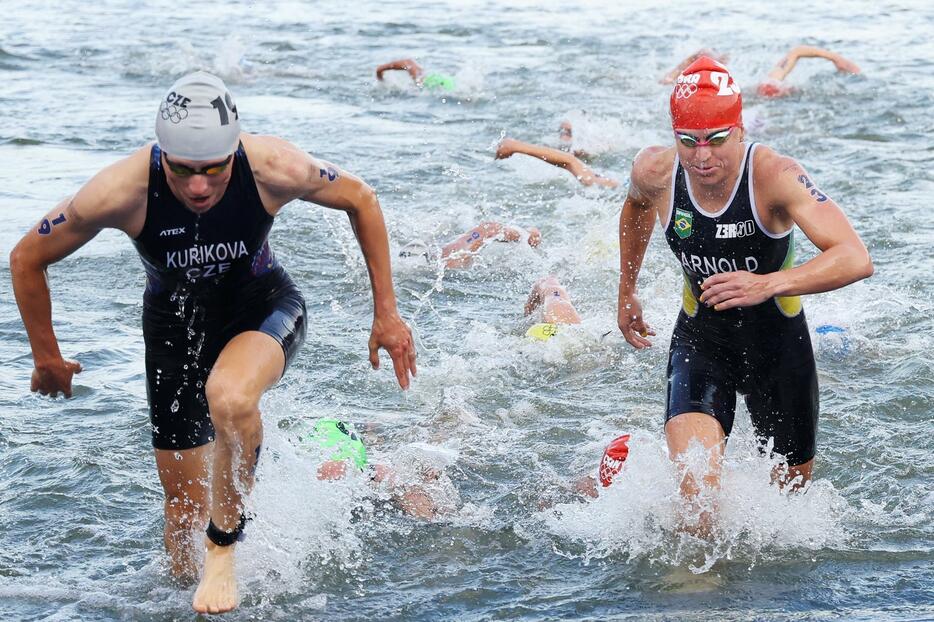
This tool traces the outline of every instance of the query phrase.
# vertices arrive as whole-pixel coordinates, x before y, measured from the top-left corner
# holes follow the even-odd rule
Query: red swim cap
[[[788,95],[793,91],[792,87],[786,85],[777,80],[768,80],[759,84],[757,88],[757,92],[759,96],[770,98],[782,97]]]
[[[629,453],[628,442],[630,438],[630,434],[624,434],[611,441],[605,450],[599,466],[599,478],[603,487],[608,487],[612,482],[613,477],[619,473]]]
[[[673,128],[694,130],[718,128],[729,126],[742,126],[742,98],[740,89],[724,65],[707,56],[702,56],[684,69],[677,79],[670,100],[670,111]]]

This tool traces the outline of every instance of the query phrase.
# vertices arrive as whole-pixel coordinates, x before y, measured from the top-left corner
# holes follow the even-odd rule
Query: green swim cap
[[[367,458],[366,449],[360,437],[352,425],[335,419],[321,419],[315,425],[313,431],[302,439],[314,440],[324,449],[332,448],[336,449],[328,460],[350,460],[361,470],[367,466]]]
[[[532,326],[526,331],[525,336],[534,340],[546,341],[557,334],[558,326],[553,323],[539,323]]]
[[[424,87],[432,90],[437,89],[442,89],[446,91],[453,91],[455,88],[455,82],[453,77],[443,74],[428,74],[422,79],[422,84]]]

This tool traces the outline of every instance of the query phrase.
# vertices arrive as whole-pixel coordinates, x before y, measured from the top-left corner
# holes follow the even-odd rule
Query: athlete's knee
[[[258,397],[245,390],[241,384],[222,377],[216,377],[212,375],[208,380],[204,391],[208,402],[212,422],[216,430],[222,432],[254,423],[259,416],[258,405]]]

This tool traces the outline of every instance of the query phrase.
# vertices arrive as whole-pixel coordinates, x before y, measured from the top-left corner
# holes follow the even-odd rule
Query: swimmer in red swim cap
[[[624,434],[612,440],[605,450],[600,463],[598,473],[600,482],[603,487],[609,487],[612,483],[614,477],[622,470],[623,464],[627,459],[629,452],[628,442],[631,438],[629,434]]]
[[[840,208],[796,161],[765,146],[747,143],[743,126],[741,90],[725,64],[702,55],[677,75],[669,103],[674,145],[649,146],[636,155],[619,225],[620,267],[617,323],[627,343],[640,350],[651,346],[652,330],[645,321],[636,286],[657,214],[666,240],[682,270],[682,305],[669,348],[665,432],[670,455],[680,471],[684,528],[700,535],[709,534],[715,520],[714,511],[696,507],[700,493],[719,489],[722,454],[734,421],[737,392],[744,395],[754,431],[766,451],[782,456],[788,468],[774,472],[776,484],[795,490],[810,481],[815,456],[819,407],[817,376],[801,295],[834,290],[873,274],[872,258]],[[794,240],[796,226],[821,252],[795,266]],[[685,455],[698,444],[708,453],[703,468],[691,470]]]
[[[796,88],[784,82],[785,78],[789,75],[796,65],[797,61],[802,58],[823,58],[831,61],[839,72],[853,74],[861,73],[860,68],[853,62],[839,54],[822,48],[801,45],[793,48],[777,63],[769,73],[764,81],[757,86],[757,94],[763,97],[774,98],[783,97],[796,92]],[[721,63],[727,63],[728,54],[721,54],[706,48],[702,48],[686,58],[673,69],[659,80],[664,84],[671,84],[692,63],[703,56],[707,56]]]
[[[803,45],[792,48],[775,66],[769,73],[766,80],[759,84],[757,88],[757,94],[764,97],[774,98],[786,96],[796,91],[797,89],[783,82],[795,67],[798,60],[802,58],[823,58],[831,61],[839,72],[854,74],[862,73],[860,69],[855,63],[836,53],[825,49]]]
[[[726,66],[710,57],[702,56],[686,68],[676,79],[670,98],[670,112],[673,128],[677,129],[700,130],[724,127],[735,128],[742,128],[742,98],[741,91]]]
[[[632,436],[628,434],[623,434],[612,440],[605,449],[598,467],[597,479],[590,475],[584,476],[573,483],[573,489],[578,495],[594,498],[599,497],[598,480],[601,488],[607,488],[613,483],[613,479],[620,473],[629,454],[628,442]]]

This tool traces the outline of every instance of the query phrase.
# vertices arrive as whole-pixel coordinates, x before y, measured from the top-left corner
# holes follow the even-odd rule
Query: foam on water
[[[846,523],[853,510],[828,480],[815,480],[804,493],[794,494],[771,484],[771,473],[780,460],[760,457],[746,444],[733,437],[724,463],[720,495],[707,499],[706,507],[713,507],[717,517],[715,535],[708,541],[683,532],[682,524],[690,524],[695,515],[684,508],[678,489],[680,476],[656,435],[636,433],[630,443],[631,451],[623,470],[595,501],[563,504],[541,513],[540,518],[547,532],[557,538],[556,548],[564,554],[581,557],[585,562],[609,557],[629,561],[642,559],[667,566],[686,566],[695,574],[708,572],[721,560],[738,561],[753,566],[764,561],[787,560],[791,558],[809,559],[821,550],[846,546],[848,537]],[[704,460],[702,448],[695,448],[694,455],[687,458],[690,472],[701,472]]]

